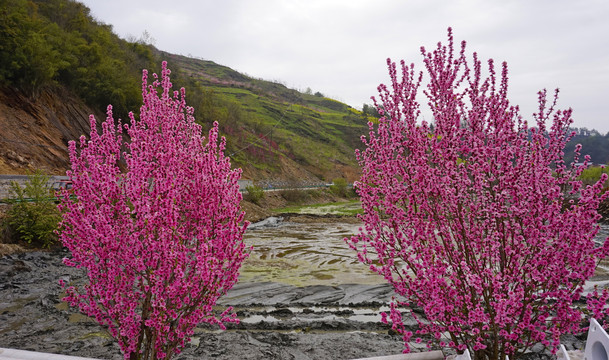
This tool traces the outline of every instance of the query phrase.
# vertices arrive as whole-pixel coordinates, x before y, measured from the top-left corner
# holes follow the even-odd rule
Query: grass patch
[[[310,214],[321,215],[331,214],[333,215],[354,216],[358,214],[363,214],[363,209],[361,209],[361,204],[359,200],[352,200],[350,201],[344,202],[322,203],[309,205],[295,206],[291,206],[273,209],[272,211],[279,214],[284,213]]]

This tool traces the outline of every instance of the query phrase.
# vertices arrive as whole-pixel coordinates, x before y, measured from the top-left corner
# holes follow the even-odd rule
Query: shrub
[[[194,327],[202,321],[223,326],[223,322],[236,322],[235,314],[229,315],[230,308],[218,316],[213,308],[218,298],[229,290],[237,281],[239,267],[246,256],[242,239],[247,223],[243,223],[243,213],[239,208],[240,197],[238,181],[241,170],[231,170],[229,159],[224,156],[225,139],[218,140],[218,124],[214,123],[206,143],[192,115],[193,109],[185,105],[185,90],[172,92],[169,71],[163,61],[161,79],[149,84],[144,70],[142,89],[143,100],[139,120],[131,113],[129,126],[113,120],[111,105],[100,134],[92,115],[90,140],[81,136],[79,150],[74,141],[69,144],[72,167],[68,173],[73,183],[74,201],[65,192],[62,200],[63,216],[61,241],[71,252],[71,257],[64,260],[65,265],[86,269],[89,282],[82,286],[64,284],[67,294],[65,300],[109,329],[110,334],[116,338],[126,358],[137,359],[169,358],[180,351],[193,333]],[[131,142],[122,143],[124,128],[128,133]]]
[[[16,182],[11,182],[11,196],[8,200],[11,205],[3,220],[5,229],[11,239],[9,241],[16,242],[23,241],[38,246],[49,247],[56,243],[57,237],[54,232],[57,230],[59,221],[61,220],[58,209],[54,202],[55,198],[52,190],[48,182],[49,177],[40,171],[30,174],[23,188]]]
[[[609,174],[609,168],[602,166],[595,166],[584,169],[581,174],[577,179],[580,180],[585,184],[592,184],[596,182],[600,179],[602,174]]]
[[[343,178],[337,178],[333,180],[333,184],[329,187],[331,192],[338,196],[345,197],[348,195],[348,185],[347,181]]]
[[[263,189],[260,187],[255,185],[251,185],[246,187],[246,189],[245,200],[249,201],[258,205],[260,205],[260,201],[263,199],[265,194]]]
[[[307,191],[301,189],[293,188],[291,189],[286,189],[280,190],[280,194],[282,198],[284,198],[287,202],[292,203],[300,203],[306,200],[310,197]]]
[[[365,229],[346,241],[358,252],[359,259],[392,284],[399,297],[392,301],[389,313],[382,318],[403,336],[407,353],[411,338],[428,334],[441,346],[448,346],[462,351],[468,348],[475,359],[516,359],[538,341],[556,351],[560,334],[580,332],[583,311],[573,303],[582,296],[584,282],[594,274],[595,267],[609,252],[609,240],[599,247],[592,241],[598,230],[597,204],[608,195],[599,196],[607,174],[591,186],[583,187],[577,179],[585,167],[567,167],[562,159],[569,126],[572,122],[571,110],[555,111],[557,92],[552,103],[548,105],[545,91],[539,92],[539,112],[534,115],[536,126],[530,128],[507,98],[508,74],[505,62],[498,83],[492,59],[488,61],[489,77],[482,78],[482,64],[474,53],[472,63],[465,58],[465,41],[458,55],[454,49],[450,28],[448,46],[440,44],[432,54],[421,50],[429,79],[425,92],[435,123],[418,122],[419,108],[417,95],[423,74],[415,74],[413,65],[401,64],[402,78],[398,79],[396,64],[388,61],[392,89],[379,85],[381,104],[375,103],[382,116],[376,128],[371,122],[365,150],[356,154],[363,171],[358,186],[364,212]],[[592,315],[604,317],[608,295],[605,291],[590,296],[588,304]],[[563,186],[579,196],[579,201],[562,210]],[[415,329],[406,327],[403,316],[413,316],[418,325]],[[553,124],[547,129],[544,123],[550,118]],[[413,313],[412,307],[421,309],[420,313]]]

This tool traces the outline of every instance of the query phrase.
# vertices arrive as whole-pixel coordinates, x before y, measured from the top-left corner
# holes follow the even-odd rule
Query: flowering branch
[[[454,48],[452,33],[449,28],[447,45],[440,44],[432,53],[421,49],[429,79],[423,92],[434,119],[434,124],[418,121],[420,111],[417,96],[423,77],[402,61],[400,80],[396,64],[388,60],[391,86],[379,85],[380,102],[374,99],[381,116],[378,125],[369,123],[369,137],[361,137],[367,149],[356,154],[363,171],[357,189],[362,201],[364,227],[359,234],[345,240],[362,261],[392,284],[401,299],[395,299],[384,319],[403,336],[407,353],[413,333],[404,326],[402,317],[410,313],[418,323],[416,341],[421,342],[421,335],[429,334],[441,345],[461,350],[468,348],[476,359],[515,359],[538,341],[556,350],[561,334],[581,331],[582,311],[572,304],[581,298],[584,282],[593,275],[597,263],[608,255],[609,242],[598,248],[592,240],[598,231],[598,204],[609,195],[601,193],[605,175],[596,184],[584,188],[577,177],[585,167],[567,167],[563,160],[563,149],[571,137],[567,132],[572,120],[572,110],[555,110],[558,90],[548,105],[546,91],[539,92],[539,110],[534,116],[536,127],[530,127],[508,100],[508,70],[505,62],[497,76],[493,60],[488,61],[488,77],[482,77],[483,65],[474,52],[472,62],[466,59],[464,41],[458,54]],[[579,199],[571,199],[560,189],[567,189]],[[599,313],[605,311],[605,303],[596,303]],[[414,306],[423,310],[418,316],[410,309]],[[549,119],[553,123],[549,129],[544,125]],[[450,334],[447,342],[442,339],[444,333]]]
[[[143,71],[142,88],[143,100],[139,120],[131,113],[129,125],[114,121],[110,105],[100,134],[97,129],[95,120],[92,115],[90,140],[81,137],[78,149],[75,141],[69,144],[72,167],[68,173],[73,183],[74,201],[65,192],[62,204],[63,216],[61,240],[72,253],[63,263],[87,270],[89,282],[81,287],[65,285],[67,294],[65,300],[99,322],[117,339],[126,358],[135,359],[169,358],[180,351],[193,333],[194,327],[202,321],[223,326],[223,322],[237,322],[230,309],[218,316],[214,315],[213,306],[237,281],[240,265],[247,256],[242,238],[247,225],[239,208],[240,196],[238,182],[240,170],[231,170],[229,158],[224,156],[225,139],[218,140],[218,124],[214,123],[206,143],[201,135],[201,127],[195,122],[192,108],[186,106],[184,89],[171,92],[170,71],[163,61],[161,80],[154,74],[153,84],[148,84],[147,71]],[[132,141],[123,144],[124,128]]]

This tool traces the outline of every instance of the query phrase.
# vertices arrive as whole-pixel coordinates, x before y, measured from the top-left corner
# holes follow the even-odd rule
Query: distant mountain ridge
[[[574,159],[574,151],[577,144],[581,144],[582,146],[581,155],[579,161],[583,161],[586,154],[590,155],[592,163],[595,165],[609,165],[609,132],[604,135],[595,130],[590,130],[586,128],[574,128],[570,130],[575,131],[575,135],[565,148],[565,161],[570,164]]]

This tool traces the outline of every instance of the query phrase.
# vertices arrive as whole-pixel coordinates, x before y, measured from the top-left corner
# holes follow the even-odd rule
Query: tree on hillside
[[[607,174],[591,186],[583,187],[577,177],[586,166],[570,167],[565,164],[562,152],[569,138],[568,129],[572,122],[571,110],[555,110],[557,94],[548,102],[545,90],[539,93],[539,110],[534,117],[536,127],[530,127],[508,100],[508,71],[505,62],[498,76],[492,60],[488,61],[488,77],[482,77],[483,65],[474,52],[472,62],[466,58],[464,41],[458,54],[454,51],[452,34],[449,28],[447,45],[439,44],[433,52],[421,50],[429,79],[424,91],[435,121],[433,128],[426,122],[418,122],[419,110],[417,95],[424,77],[402,61],[400,79],[396,64],[388,61],[391,86],[380,85],[379,124],[369,122],[370,132],[364,142],[367,148],[356,155],[364,172],[356,187],[362,201],[364,227],[359,234],[346,240],[358,253],[359,259],[391,283],[399,296],[392,301],[389,314],[382,315],[402,335],[408,352],[411,337],[420,343],[425,336],[440,344],[462,351],[468,348],[475,359],[516,359],[538,342],[556,351],[560,334],[580,332],[584,311],[574,304],[582,295],[584,282],[593,275],[597,264],[609,254],[609,240],[597,248],[593,239],[599,230],[597,207],[609,194],[600,195]],[[590,296],[588,304],[591,316],[605,318],[609,292]],[[410,329],[406,324],[405,316],[413,317],[419,326]],[[572,194],[579,197],[577,202],[568,199]],[[562,193],[561,188],[569,188],[569,194]]]
[[[64,85],[76,93],[88,104],[102,112],[108,102],[114,103],[114,112],[126,116],[128,109],[137,107],[140,101],[138,90],[139,74],[141,69],[153,66],[153,58],[150,46],[138,43],[129,43],[120,39],[112,31],[111,26],[96,22],[91,16],[88,8],[82,4],[71,0],[3,0],[0,11],[0,85],[15,87],[32,94],[47,86]]]
[[[376,118],[379,118],[380,116],[378,111],[376,107],[368,104],[363,104],[362,111],[364,118],[366,118],[369,116]]]

